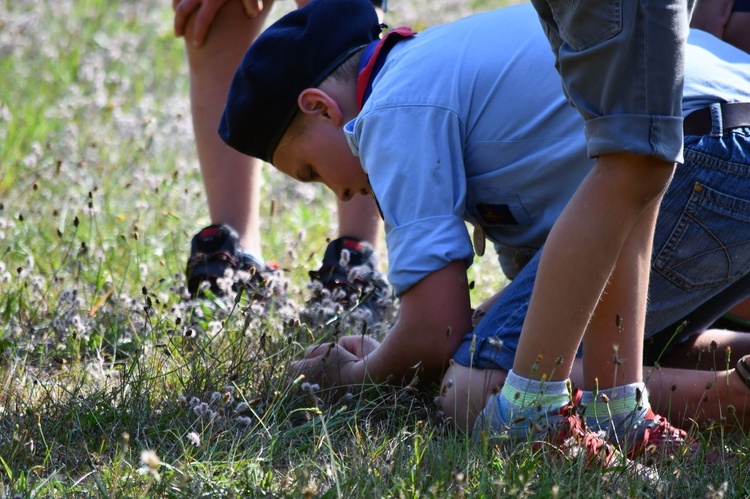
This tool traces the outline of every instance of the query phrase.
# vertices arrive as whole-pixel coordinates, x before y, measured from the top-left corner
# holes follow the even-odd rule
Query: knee
[[[489,396],[502,385],[507,375],[505,371],[495,370],[482,370],[459,365],[454,363],[448,368],[441,384],[441,406],[446,418],[453,422],[457,427],[467,432],[473,428],[475,420],[484,407]]]
[[[460,428],[465,430],[465,423],[461,417],[462,411],[458,410],[459,405],[465,405],[464,399],[460,401],[456,390],[454,366],[451,365],[442,379],[440,391],[440,402],[442,411],[446,420],[451,422]]]

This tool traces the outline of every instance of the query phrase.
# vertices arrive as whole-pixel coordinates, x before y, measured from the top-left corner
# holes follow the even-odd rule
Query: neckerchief
[[[357,103],[360,110],[372,91],[372,82],[377,74],[382,68],[388,53],[399,41],[410,37],[417,34],[408,27],[400,27],[390,31],[381,39],[373,41],[366,47],[359,64],[358,74],[356,88]]]
[[[359,63],[357,80],[356,85],[356,95],[358,107],[361,110],[365,102],[371,93],[372,89],[372,82],[377,74],[381,70],[387,55],[393,46],[400,41],[417,34],[407,27],[400,27],[390,31],[381,39],[371,42],[366,48]],[[381,218],[385,219],[377,199],[373,191],[372,195]]]

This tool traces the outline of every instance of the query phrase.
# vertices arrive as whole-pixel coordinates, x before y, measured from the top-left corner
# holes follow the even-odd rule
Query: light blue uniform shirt
[[[523,4],[469,17],[429,29],[394,46],[373,83],[373,91],[358,116],[344,127],[351,148],[367,173],[384,218],[389,259],[389,279],[398,296],[429,274],[456,260],[464,260],[470,265],[474,254],[465,222],[481,225],[490,241],[513,247],[541,248],[555,220],[593,164],[587,156],[581,116],[565,99],[550,47],[531,4]],[[696,70],[706,75],[687,104],[693,109],[706,105],[702,98],[712,86],[712,69],[696,63]],[[742,96],[723,100],[750,100],[750,95]]]

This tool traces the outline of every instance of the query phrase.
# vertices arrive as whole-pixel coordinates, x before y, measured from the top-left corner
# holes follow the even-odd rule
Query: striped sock
[[[650,407],[648,400],[648,393],[643,382],[599,390],[596,394],[591,391],[583,392],[581,404],[586,406],[585,415],[587,425],[591,430],[604,432],[609,440],[615,443],[621,441],[632,426],[643,418]]]
[[[524,378],[517,375],[511,370],[508,375],[501,392],[493,397],[483,411],[482,418],[490,422],[493,430],[501,432],[506,432],[513,438],[520,440],[525,439],[540,426],[544,431],[547,426],[553,425],[563,417],[558,414],[559,409],[570,402],[570,397],[568,389],[568,381],[540,381]]]

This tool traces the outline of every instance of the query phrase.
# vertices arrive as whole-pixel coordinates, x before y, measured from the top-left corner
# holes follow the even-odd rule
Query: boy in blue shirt
[[[502,295],[473,334],[466,269],[474,254],[464,221],[474,224],[478,252],[486,238],[510,248],[542,248],[555,221],[593,167],[583,138],[581,116],[566,103],[549,49],[531,6],[523,5],[467,18],[414,35],[407,29],[394,30],[380,43],[377,19],[367,15],[364,1],[314,0],[309,6],[281,19],[261,36],[245,57],[233,81],[219,133],[225,141],[240,152],[265,159],[281,171],[301,181],[322,181],[343,201],[358,193],[371,193],[378,202],[387,232],[390,282],[401,299],[399,319],[381,345],[365,337],[345,337],[336,345],[311,350],[297,368],[312,377],[324,376],[330,384],[349,384],[405,376],[417,363],[427,377],[441,374],[452,356],[454,361],[444,378],[446,411],[470,427],[477,415],[474,406],[486,407],[483,420],[496,431],[508,430],[509,420],[496,418],[497,397],[491,394],[511,369],[520,332],[540,256],[536,257]],[[595,384],[589,365],[603,370],[599,379],[616,410],[612,421],[591,421],[603,427],[617,426],[613,438],[620,442],[632,439],[631,457],[643,449],[644,434],[657,436],[667,449],[682,443],[686,436],[651,411],[641,380],[643,329],[611,316],[611,325],[621,349],[616,368],[612,368],[613,340],[606,355],[591,355],[582,378],[584,387]],[[711,121],[714,105],[724,101],[748,101],[750,94],[732,66],[715,57],[695,64],[696,79],[686,91],[681,112],[698,115],[696,139],[740,125]],[[651,315],[652,333],[691,312],[743,277],[746,270],[739,270],[712,287],[671,300],[663,299]],[[544,413],[525,417],[525,428],[531,428],[539,417],[554,425],[545,434],[557,440],[562,434],[554,423],[578,418],[563,408],[570,405],[565,380],[565,401],[557,394],[544,393]],[[569,375],[580,340],[563,335],[555,339],[571,351],[570,358],[553,358],[539,391],[543,391],[560,371],[564,381]],[[567,429],[612,456],[613,448],[575,423]],[[300,54],[297,64],[270,69],[273,55],[286,51]],[[750,228],[727,216],[724,231],[750,240]],[[750,260],[748,249],[737,246],[727,258]],[[695,195],[692,183],[679,196]],[[678,219],[682,211],[671,207],[669,214]],[[510,429],[519,437],[525,429],[516,427]],[[478,379],[482,387],[469,394]],[[665,255],[667,268],[675,260]],[[670,239],[667,248],[681,243]]]

